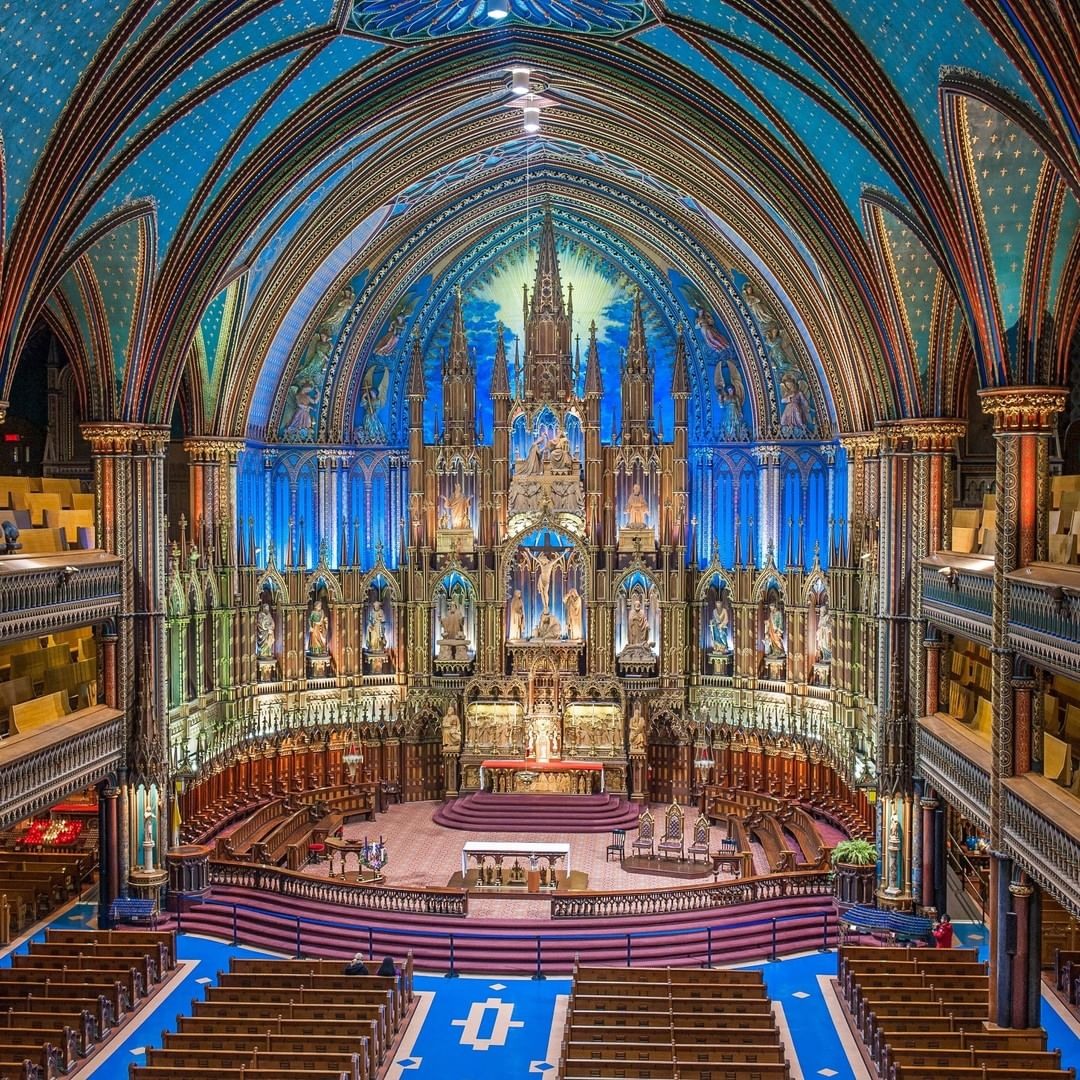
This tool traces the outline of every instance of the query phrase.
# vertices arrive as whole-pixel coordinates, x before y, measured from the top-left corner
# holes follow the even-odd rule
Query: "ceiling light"
[[[540,109],[536,106],[528,106],[523,109],[524,121],[524,131],[527,133],[537,133],[540,129]]]
[[[515,67],[511,69],[511,90],[514,95],[523,95],[529,93],[531,89],[531,72],[529,68],[525,67]]]
[[[489,18],[497,20],[505,19],[509,14],[509,0],[487,0],[486,9],[486,13]]]

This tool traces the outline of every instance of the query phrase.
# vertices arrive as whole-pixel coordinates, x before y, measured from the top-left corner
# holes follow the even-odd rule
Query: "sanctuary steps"
[[[572,796],[516,794],[497,794],[479,792],[464,796],[440,806],[433,815],[433,822],[447,828],[480,833],[503,832],[541,832],[596,833],[618,828],[631,829],[636,828],[641,807],[615,794],[582,795]]]
[[[356,952],[358,940],[367,949],[370,926],[373,955],[413,953],[417,971],[445,971],[450,967],[448,938],[424,935],[454,933],[454,966],[460,971],[529,974],[536,970],[536,935],[542,935],[542,969],[547,973],[572,971],[577,956],[583,964],[606,966],[627,964],[626,934],[657,930],[657,935],[632,941],[633,966],[704,965],[708,957],[707,927],[712,927],[713,963],[728,965],[768,957],[772,951],[771,917],[805,916],[776,923],[776,947],[779,955],[821,948],[826,926],[828,943],[835,946],[837,925],[833,901],[825,897],[793,897],[687,913],[551,921],[438,917],[351,909],[237,888],[215,887],[210,893],[212,900],[238,905],[237,941],[292,955],[297,945],[297,918],[324,921],[324,925],[302,927],[301,943],[305,956],[346,959]],[[231,940],[234,929],[231,906],[195,905],[181,915],[182,930]],[[615,935],[604,939],[584,939],[570,934]],[[261,915],[243,908],[276,909]]]

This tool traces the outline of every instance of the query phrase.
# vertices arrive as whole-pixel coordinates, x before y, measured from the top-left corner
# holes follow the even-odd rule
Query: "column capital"
[[[882,434],[876,430],[867,432],[843,434],[839,436],[839,442],[842,448],[849,454],[865,457],[875,456],[880,451],[882,440]]]
[[[913,451],[925,453],[946,453],[955,450],[956,441],[967,433],[967,421],[952,418],[913,418],[882,423],[879,428],[884,438],[895,444],[903,442],[909,443]]]
[[[195,462],[201,464],[230,464],[235,462],[240,452],[244,449],[246,440],[236,437],[202,436],[194,436],[183,439],[183,448]]]
[[[168,426],[113,422],[92,422],[81,424],[82,435],[90,445],[93,454],[115,456],[129,454],[137,450],[164,454],[172,432]]]
[[[762,465],[779,465],[782,452],[782,447],[777,444],[760,444],[752,447],[751,452],[757,462]]]
[[[932,811],[937,809],[940,805],[939,800],[935,797],[921,797],[919,804],[921,809]]]
[[[1063,387],[1043,386],[1020,386],[982,389],[978,393],[983,411],[994,420],[994,434],[1048,434],[1056,415],[1063,410],[1070,391]]]

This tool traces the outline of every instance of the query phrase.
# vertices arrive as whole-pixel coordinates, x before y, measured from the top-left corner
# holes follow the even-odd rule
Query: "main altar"
[[[604,765],[598,762],[514,760],[488,760],[481,763],[480,774],[481,791],[509,794],[517,793],[573,795],[601,794],[604,790]]]

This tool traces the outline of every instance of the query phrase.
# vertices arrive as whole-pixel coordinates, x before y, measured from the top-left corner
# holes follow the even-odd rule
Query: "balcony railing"
[[[1080,664],[1080,567],[1060,566],[1044,563],[1035,563],[1008,575],[1010,586],[1010,646],[1037,662],[1073,679]]]
[[[120,608],[122,559],[118,556],[95,550],[43,554],[25,557],[17,555],[0,557],[0,638],[23,637],[86,625],[114,617]]]
[[[990,645],[993,581],[993,560],[984,557],[942,552],[921,561],[921,581],[923,612],[924,616],[945,629],[986,645]]]
[[[17,821],[47,808],[70,794],[98,781],[123,763],[125,752],[125,728],[123,714],[102,705],[68,714],[62,720],[26,734],[13,736],[0,743],[0,828],[5,828]]]
[[[985,828],[990,828],[990,748],[957,720],[941,715],[919,719],[916,737],[917,769],[951,803],[961,809],[967,817],[978,822]]]

